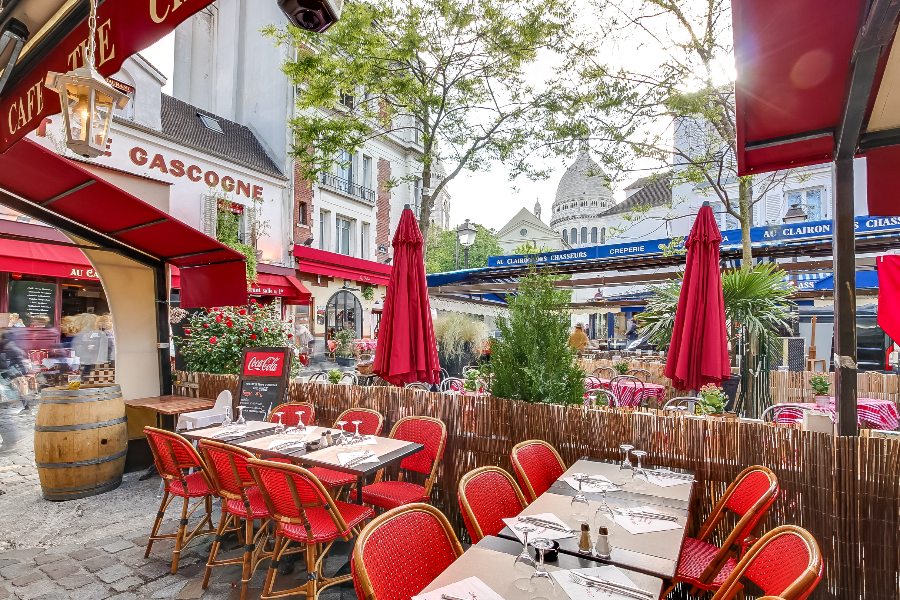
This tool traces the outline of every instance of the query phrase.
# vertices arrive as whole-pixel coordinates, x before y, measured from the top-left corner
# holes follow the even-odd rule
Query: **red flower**
[[[256,304],[257,302],[257,300],[255,299],[250,299],[250,303],[252,304]]]
[[[220,312],[215,318],[216,322],[220,322],[223,320],[223,316]]]
[[[292,338],[294,337],[293,334],[288,334],[287,336],[288,338]]]
[[[191,333],[191,329],[189,328],[185,328],[184,330],[184,334],[189,336]]]
[[[266,327],[264,327],[263,330],[264,332],[268,332],[268,328]]]
[[[250,337],[251,340],[256,340],[257,338],[258,337],[254,334],[251,334]]]
[[[217,343],[217,339],[216,336],[212,336],[209,341],[210,344],[215,344]]]
[[[239,315],[244,315],[246,314],[246,310],[244,309],[240,309],[238,312]]]
[[[226,322],[226,324],[229,328],[233,328],[234,324],[233,325],[233,321],[230,320]]]

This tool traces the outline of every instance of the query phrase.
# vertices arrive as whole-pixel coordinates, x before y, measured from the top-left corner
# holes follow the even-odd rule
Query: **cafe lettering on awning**
[[[138,2],[131,0],[106,0],[97,8],[96,67],[101,76],[109,76],[118,71],[125,59],[155,42],[174,30],[176,26],[210,4],[212,0],[149,0]],[[50,71],[64,73],[84,65],[89,29],[86,19],[79,24],[33,68],[23,77],[13,73],[20,80],[0,98],[0,153],[4,152],[12,145],[37,127],[45,117],[61,112],[59,100],[52,91],[44,87],[45,75]]]

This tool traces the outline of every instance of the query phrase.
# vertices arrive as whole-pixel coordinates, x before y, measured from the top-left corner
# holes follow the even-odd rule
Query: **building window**
[[[601,228],[600,237],[600,245],[605,244],[605,236],[606,232],[605,227],[603,228]]]
[[[335,220],[335,229],[336,233],[335,244],[335,252],[345,255],[350,255],[350,220],[339,217],[338,216]]]
[[[361,243],[360,258],[367,260],[370,260],[369,251],[370,241],[369,237],[370,233],[370,227],[369,223],[362,223],[361,230],[361,237],[360,241]]]
[[[565,228],[562,232],[562,235],[564,242],[568,243],[569,241],[567,229],[566,231]]]
[[[413,183],[413,192],[415,211],[417,218],[419,217],[421,211],[422,201],[422,187],[420,179],[415,179]]]
[[[337,172],[338,177],[344,180],[349,184],[353,183],[354,179],[352,155],[346,150],[343,149],[339,151],[338,159]]]
[[[319,226],[319,250],[327,250],[326,243],[326,238],[325,234],[326,230],[326,211],[320,211]]]
[[[304,226],[308,225],[307,210],[307,204],[304,202],[299,202],[298,215],[299,224]]]
[[[582,227],[581,230],[581,238],[580,238],[582,243],[587,243],[588,241],[588,230],[586,227]]]
[[[598,240],[598,231],[597,227],[593,227],[591,230],[591,243],[597,244]]]
[[[354,108],[354,102],[355,100],[353,95],[348,93],[344,91],[341,91],[340,96],[340,104],[347,108],[351,110]]]
[[[823,207],[824,188],[817,188],[813,189],[800,191],[792,191],[787,193],[787,205],[786,209],[790,209],[794,204],[798,205],[807,213],[807,221],[817,221],[825,219],[826,217]]]
[[[368,156],[364,156],[363,161],[362,178],[361,185],[367,188],[371,189],[372,187],[371,177],[372,173],[372,158]]]
[[[578,243],[578,237],[577,230],[576,228],[572,228],[570,233],[571,237],[571,243],[576,244]]]

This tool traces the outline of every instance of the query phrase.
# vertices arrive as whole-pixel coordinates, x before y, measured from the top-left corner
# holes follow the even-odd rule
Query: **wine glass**
[[[536,567],[536,562],[531,556],[528,551],[528,534],[532,532],[536,531],[536,526],[521,522],[514,525],[514,529],[522,533],[524,537],[522,550],[515,559],[513,568],[516,576],[514,584],[517,588],[523,591],[531,591],[531,582],[530,578]]]
[[[620,447],[624,454],[624,459],[620,466],[620,470],[629,470],[633,469],[633,465],[630,461],[629,452],[634,449],[634,446],[627,444],[621,444]]]
[[[361,436],[359,432],[359,426],[364,422],[360,420],[355,420],[351,422],[355,427],[355,436],[354,438],[357,443],[364,441],[364,436]]]
[[[341,431],[341,438],[339,443],[344,444],[346,444],[349,440],[345,439],[346,434],[344,430],[344,427],[347,423],[347,421],[340,420],[335,423],[340,427]]]
[[[583,492],[582,487],[583,480],[586,476],[582,473],[574,473],[573,477],[578,483],[578,492],[572,499],[570,503],[572,517],[575,521],[582,522],[587,522],[589,513],[589,503]]]
[[[235,422],[235,426],[239,428],[243,428],[247,426],[244,418],[242,414],[243,407],[239,405],[237,408],[238,413],[238,417]]]
[[[275,433],[276,437],[283,437],[285,432],[285,427],[282,421],[283,412],[278,412],[274,414],[279,418],[275,427]]]
[[[636,491],[646,489],[642,482],[647,480],[647,475],[641,464],[641,459],[647,455],[647,451],[637,450],[633,450],[632,453],[637,459],[637,465],[632,473],[632,478],[635,484],[633,489]]]
[[[221,425],[224,428],[228,428],[232,426],[231,411],[231,406],[225,406],[224,411],[225,415]]]
[[[608,540],[612,538],[615,524],[615,514],[611,506],[607,504],[606,499],[607,488],[605,486],[602,491],[603,499],[601,504],[594,513],[594,527],[595,535],[592,546],[592,556],[599,557],[599,553],[597,549],[597,535],[599,535],[600,527],[606,527]]]
[[[533,541],[532,545],[539,553],[540,558],[531,577],[531,587],[536,593],[533,600],[549,600],[556,596],[556,588],[554,580],[544,565],[544,555],[545,551],[553,548],[553,544],[550,540],[543,538],[538,538]]]

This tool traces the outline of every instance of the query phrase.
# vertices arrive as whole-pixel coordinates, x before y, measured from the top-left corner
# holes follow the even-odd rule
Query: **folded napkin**
[[[669,487],[691,483],[692,483],[692,479],[684,479],[676,477],[662,477],[655,475],[648,471],[644,471],[647,473],[647,481],[660,487]]]
[[[532,524],[536,527],[535,531],[529,533],[529,540],[540,538],[555,540],[568,538],[580,535],[580,531],[571,530],[571,532],[559,531],[555,529],[542,527]],[[563,528],[568,528],[566,524],[552,513],[544,513],[540,514],[528,515],[526,516],[555,523]],[[515,528],[516,524],[521,522],[516,518],[508,518],[502,520],[516,535],[520,542],[524,542],[524,534]]]
[[[555,579],[563,591],[573,600],[595,600],[600,597],[606,600],[636,600],[629,595],[617,593],[606,588],[588,587],[579,584],[573,581],[568,570],[559,570],[551,572],[551,576]],[[604,579],[611,582],[638,588],[636,584],[630,580],[626,574],[616,566],[604,566],[572,570],[578,573]]]
[[[495,592],[477,577],[469,577],[469,578],[450,584],[429,592],[414,596],[412,596],[412,600],[442,600],[442,595],[446,595],[453,596],[467,600],[474,598],[478,600],[504,600],[500,595]]]
[[[614,485],[609,479],[601,475],[593,475],[588,478],[584,479],[581,484],[581,488],[583,492],[595,493],[599,493],[605,488],[609,491],[610,487]],[[564,477],[562,480],[575,490],[579,490],[579,482],[573,477]]]
[[[656,532],[683,528],[682,525],[675,521],[634,516],[634,517],[616,512],[614,522],[619,525],[632,534],[638,534]],[[631,508],[624,508],[620,509],[626,512],[630,510],[637,511],[661,514],[666,514],[653,507],[645,506]],[[613,520],[609,514],[603,515],[608,519]]]
[[[341,466],[346,466],[347,464],[355,459],[364,455],[365,451],[360,452],[340,453],[336,455]],[[367,463],[377,463],[379,460],[377,456],[373,452],[371,456],[356,463],[356,465]]]

